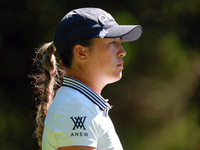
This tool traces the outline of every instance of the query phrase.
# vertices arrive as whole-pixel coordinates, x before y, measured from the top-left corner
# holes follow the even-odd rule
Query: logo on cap
[[[114,19],[109,13],[104,13],[104,15],[100,15],[98,18],[100,22],[104,25],[105,25],[106,20],[111,19],[115,20]]]
[[[108,33],[108,31],[104,29],[101,31],[100,30],[99,37],[103,39]]]

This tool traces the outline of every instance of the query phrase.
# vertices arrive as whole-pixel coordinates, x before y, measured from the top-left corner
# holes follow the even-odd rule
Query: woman
[[[121,26],[117,24],[112,16],[103,10],[98,8],[81,8],[69,12],[60,22],[55,33],[53,42],[45,44],[38,50],[37,55],[38,61],[41,53],[42,57],[42,64],[44,72],[37,76],[35,85],[40,91],[41,96],[36,119],[37,125],[36,133],[39,145],[44,150],[99,150],[122,150],[122,147],[111,120],[108,115],[108,112],[111,107],[105,99],[101,95],[101,91],[106,85],[120,80],[123,68],[123,58],[126,54],[121,42],[135,41],[142,35],[142,27],[138,25],[133,25],[129,26],[125,25]],[[53,52],[56,51],[60,59],[60,64],[62,71],[57,67],[56,59]],[[62,72],[62,85],[58,90],[54,90],[59,86],[56,84]]]

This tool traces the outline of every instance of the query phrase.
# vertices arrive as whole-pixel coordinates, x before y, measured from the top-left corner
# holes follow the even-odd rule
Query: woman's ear
[[[83,46],[79,44],[78,44],[76,45],[75,45],[73,50],[74,54],[74,58],[75,56],[78,60],[82,61],[86,61],[88,57],[88,52],[89,52],[88,48]]]

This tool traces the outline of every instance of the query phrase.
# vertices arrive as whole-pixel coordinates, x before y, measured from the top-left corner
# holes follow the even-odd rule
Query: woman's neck
[[[87,74],[81,71],[77,72],[78,71],[73,72],[68,70],[66,76],[72,77],[77,79],[84,83],[88,86],[99,95],[101,95],[102,90],[106,85],[101,79],[94,75]]]

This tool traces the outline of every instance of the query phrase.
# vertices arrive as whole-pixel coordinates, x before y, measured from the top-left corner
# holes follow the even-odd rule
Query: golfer
[[[113,83],[121,79],[124,66],[123,57],[127,54],[122,45],[122,42],[128,42],[137,40],[142,35],[142,27],[138,25],[118,25],[114,18],[110,14],[103,10],[98,8],[81,8],[73,10],[64,16],[64,17],[58,25],[52,42],[45,44],[38,49],[36,57],[37,60],[41,61],[43,68],[43,72],[35,77],[35,84],[39,91],[40,97],[39,96],[40,102],[38,108],[36,120],[37,128],[35,132],[37,136],[40,149],[45,150],[121,150],[123,149],[117,134],[108,113],[111,108],[107,100],[101,96],[102,89],[108,84]],[[61,85],[58,84],[60,79],[62,80]]]

